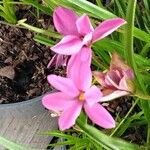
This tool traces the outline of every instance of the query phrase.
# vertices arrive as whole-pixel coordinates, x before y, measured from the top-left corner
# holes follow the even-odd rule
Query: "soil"
[[[9,103],[23,101],[40,95],[43,94],[49,90],[49,86],[46,81],[46,76],[47,68],[46,68],[48,61],[50,58],[50,50],[44,46],[40,46],[42,45],[36,43],[32,38],[32,33],[26,30],[0,24],[0,99],[0,103]]]
[[[41,95],[51,90],[50,86],[47,82],[46,75],[54,73],[60,74],[55,68],[47,69],[47,65],[53,54],[51,54],[50,48],[35,42],[33,39],[34,34],[28,30],[10,25],[0,23],[0,103],[2,104],[18,102],[30,99]],[[44,14],[40,14],[39,18],[37,18],[32,14],[36,12],[31,6],[19,7],[18,5],[16,14],[18,20],[23,18],[27,18],[27,22],[32,25],[35,26],[47,29],[51,27],[53,28],[52,24],[52,20],[49,16]]]

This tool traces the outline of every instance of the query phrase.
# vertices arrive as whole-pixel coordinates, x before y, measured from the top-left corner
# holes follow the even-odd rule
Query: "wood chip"
[[[9,79],[13,80],[15,75],[15,71],[13,67],[11,66],[7,66],[0,69],[0,76],[9,78]]]

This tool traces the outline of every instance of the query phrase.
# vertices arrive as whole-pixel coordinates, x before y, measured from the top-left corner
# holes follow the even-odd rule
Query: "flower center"
[[[85,99],[85,97],[84,92],[81,92],[78,98],[80,102],[81,101],[84,101]]]

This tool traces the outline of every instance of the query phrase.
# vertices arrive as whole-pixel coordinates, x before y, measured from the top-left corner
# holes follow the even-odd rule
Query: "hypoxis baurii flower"
[[[109,113],[103,106],[98,103],[102,95],[101,91],[94,85],[92,85],[92,75],[91,70],[89,65],[87,65],[80,60],[75,60],[77,61],[73,62],[75,67],[72,71],[67,73],[67,78],[59,76],[53,75],[49,75],[48,78],[48,82],[59,91],[57,92],[48,94],[43,97],[42,102],[45,107],[50,110],[58,112],[61,112],[58,122],[59,126],[60,129],[63,130],[67,129],[74,125],[77,118],[79,116],[82,109],[83,108],[86,113],[91,120],[96,124],[104,128],[112,128],[115,126],[115,122],[111,115]],[[77,59],[81,59],[81,55],[79,53]]]
[[[96,79],[101,85],[103,89],[103,94],[105,95],[101,98],[101,102],[107,101],[123,96],[131,94],[134,92],[133,79],[134,81],[134,73],[132,69],[127,65],[125,64],[121,58],[117,53],[113,53],[112,56],[112,57],[109,70],[105,73],[96,71],[93,72]]]
[[[81,16],[77,16],[72,10],[65,8],[61,7],[57,7],[55,10],[53,15],[53,19],[55,27],[59,33],[60,33],[64,36],[62,40],[50,49],[57,53],[66,55],[70,55],[78,53],[84,46],[85,53],[83,54],[88,53],[88,54],[85,55],[91,55],[91,52],[89,53],[91,45],[93,43],[101,39],[102,39],[110,34],[121,26],[126,23],[126,21],[120,18],[117,18],[109,19],[101,23],[94,29],[90,21],[89,17],[85,14],[84,14]]]

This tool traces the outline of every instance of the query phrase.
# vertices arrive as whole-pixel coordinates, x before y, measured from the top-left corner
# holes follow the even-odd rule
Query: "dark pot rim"
[[[0,108],[8,107],[12,107],[17,106],[15,107],[19,106],[19,107],[23,105],[26,105],[34,103],[40,101],[42,99],[43,95],[42,96],[38,96],[34,98],[27,100],[19,102],[13,103],[4,104],[0,104]]]

